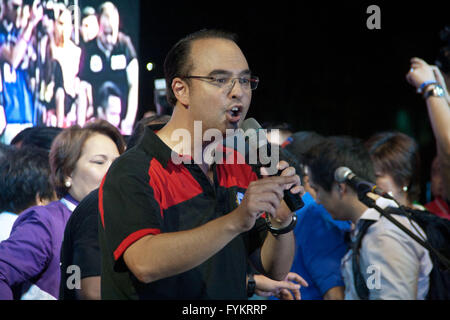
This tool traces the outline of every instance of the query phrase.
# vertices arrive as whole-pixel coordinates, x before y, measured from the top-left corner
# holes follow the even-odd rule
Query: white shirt
[[[360,251],[360,270],[369,289],[369,300],[379,299],[388,300],[421,300],[425,299],[429,288],[429,275],[433,267],[428,250],[423,247],[413,239],[374,209],[366,210],[356,224],[356,228],[352,233],[352,240],[354,240],[360,228],[362,220],[373,220],[378,221],[369,227],[366,234],[363,238]],[[345,300],[359,300],[355,289],[352,268],[352,250],[349,250],[342,260],[341,265],[341,270],[345,285]],[[415,222],[414,225],[420,233],[418,234],[407,217],[399,215],[392,216],[420,238],[426,239],[425,233]],[[376,202],[380,208],[392,207],[398,207],[393,201],[380,197]]]
[[[1,213],[0,214],[0,242],[9,238],[13,225],[19,215],[15,215],[17,214],[7,212],[3,212]]]

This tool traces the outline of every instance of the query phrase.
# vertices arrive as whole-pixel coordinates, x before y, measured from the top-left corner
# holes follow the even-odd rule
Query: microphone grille
[[[334,177],[337,182],[341,183],[345,182],[347,178],[352,172],[349,168],[345,167],[340,167],[336,169]]]
[[[261,129],[261,125],[253,118],[248,118],[243,122],[242,127],[243,131],[247,131],[248,129],[252,129],[257,130]]]

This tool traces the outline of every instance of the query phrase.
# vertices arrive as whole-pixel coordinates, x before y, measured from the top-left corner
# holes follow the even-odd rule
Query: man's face
[[[23,1],[21,0],[6,0],[6,2],[5,11],[7,19],[11,22],[15,22],[17,18],[18,17],[23,4]]]
[[[189,107],[194,120],[202,121],[203,131],[211,128],[215,128],[219,130],[224,134],[226,129],[234,129],[240,126],[245,118],[251,101],[252,92],[250,88],[246,89],[240,85],[239,81],[235,81],[234,85],[230,88],[225,87],[221,88],[209,82],[198,79],[189,79]],[[239,47],[233,42],[229,40],[213,38],[197,40],[192,43],[190,58],[193,66],[188,76],[220,76],[239,77],[248,76],[250,72],[247,61]],[[231,110],[236,107],[239,111],[234,113]]]
[[[310,178],[309,183],[311,187],[316,193],[316,203],[321,204],[329,212],[333,219],[338,220],[347,220],[349,219],[344,217],[341,207],[341,202],[337,188],[337,185],[335,184],[332,186],[331,191],[327,191],[321,186],[315,182],[312,175],[310,174]]]
[[[118,15],[107,15],[105,14],[100,17],[99,27],[100,26],[99,36],[98,34],[99,39],[103,45],[107,50],[111,51],[117,42],[118,37],[119,25],[119,19]]]

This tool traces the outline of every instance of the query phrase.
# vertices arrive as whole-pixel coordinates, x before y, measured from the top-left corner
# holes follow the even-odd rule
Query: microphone
[[[368,193],[371,192],[383,197],[393,200],[396,200],[386,192],[381,189],[374,184],[364,180],[353,173],[352,170],[346,167],[340,167],[335,170],[334,177],[337,182],[342,183],[347,183],[356,190],[360,198],[364,196]]]
[[[263,131],[259,123],[253,118],[249,118],[244,121],[242,125],[242,129],[243,129],[246,137],[248,137],[249,147],[249,152],[253,151],[257,151],[261,157],[262,149],[266,148],[267,154],[272,154],[271,146],[267,139],[267,137]],[[305,205],[301,197],[297,194],[293,194],[288,190],[284,190],[284,200],[287,205],[292,213],[300,209]],[[289,155],[285,155],[283,149],[279,149],[280,158],[283,158],[286,162],[291,163],[291,161],[286,161],[293,158]],[[261,161],[260,157],[258,157],[258,165],[263,166],[261,163],[266,161]],[[281,175],[282,170],[278,170],[277,175]]]

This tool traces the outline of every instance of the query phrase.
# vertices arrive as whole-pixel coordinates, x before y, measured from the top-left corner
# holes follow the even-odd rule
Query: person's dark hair
[[[146,127],[150,125],[155,125],[159,124],[163,125],[167,123],[170,119],[170,116],[166,115],[153,115],[155,116],[147,117],[143,118],[136,123],[132,134],[128,139],[127,145],[127,149],[130,149],[139,143],[144,133]]]
[[[375,176],[372,162],[370,156],[361,139],[345,136],[333,136],[327,138],[322,142],[314,146],[306,159],[307,165],[310,170],[309,175],[313,182],[319,185],[329,193],[335,180],[334,176],[336,169],[342,166],[348,167],[351,170],[358,176],[370,182],[375,183]]]
[[[10,150],[15,148],[14,146],[8,145],[1,143],[0,144],[0,159],[2,159]]]
[[[414,201],[419,200],[420,194],[420,155],[418,146],[415,140],[404,133],[391,131],[376,133],[368,139],[365,144],[372,159],[374,165],[375,171],[381,174],[386,174],[391,176],[396,184],[400,189],[405,186],[408,186],[407,196],[410,201]]]
[[[24,210],[36,204],[36,195],[42,199],[52,200],[54,197],[54,189],[50,179],[50,168],[48,156],[48,152],[43,149],[29,146],[25,146],[19,149],[11,149],[5,157],[0,160],[0,211],[6,211],[18,214]]]
[[[172,82],[174,78],[189,75],[190,71],[193,67],[193,62],[190,56],[191,45],[195,40],[216,38],[229,40],[237,43],[237,37],[235,34],[220,30],[210,29],[205,29],[192,33],[180,40],[171,48],[166,57],[164,63],[164,72],[166,81],[167,95],[167,99],[170,105],[175,106],[177,101],[177,100],[172,90]]]
[[[120,155],[125,151],[125,143],[124,139],[116,127],[105,120],[98,120],[86,124],[82,129],[78,124],[64,130],[54,139],[49,156],[50,161],[52,182],[59,197],[67,195],[68,189],[65,185],[65,180],[74,170],[77,162],[80,157],[85,143],[88,138],[95,134],[102,134],[111,138],[116,145]]]
[[[39,126],[37,127],[33,127],[27,128],[23,130],[15,136],[11,142],[12,145],[17,145],[21,147],[26,146],[33,146],[37,147],[50,151],[51,145],[56,136],[62,131],[62,128],[54,127],[49,127]]]
[[[305,166],[306,158],[313,147],[325,141],[325,137],[315,132],[311,131],[300,131],[296,132],[289,137],[286,142],[283,149],[283,154],[284,154],[291,158],[294,158],[294,161],[287,161],[291,164],[295,166],[296,172],[300,175],[301,179],[306,174],[305,170]],[[291,160],[289,159],[282,159],[285,160]]]

